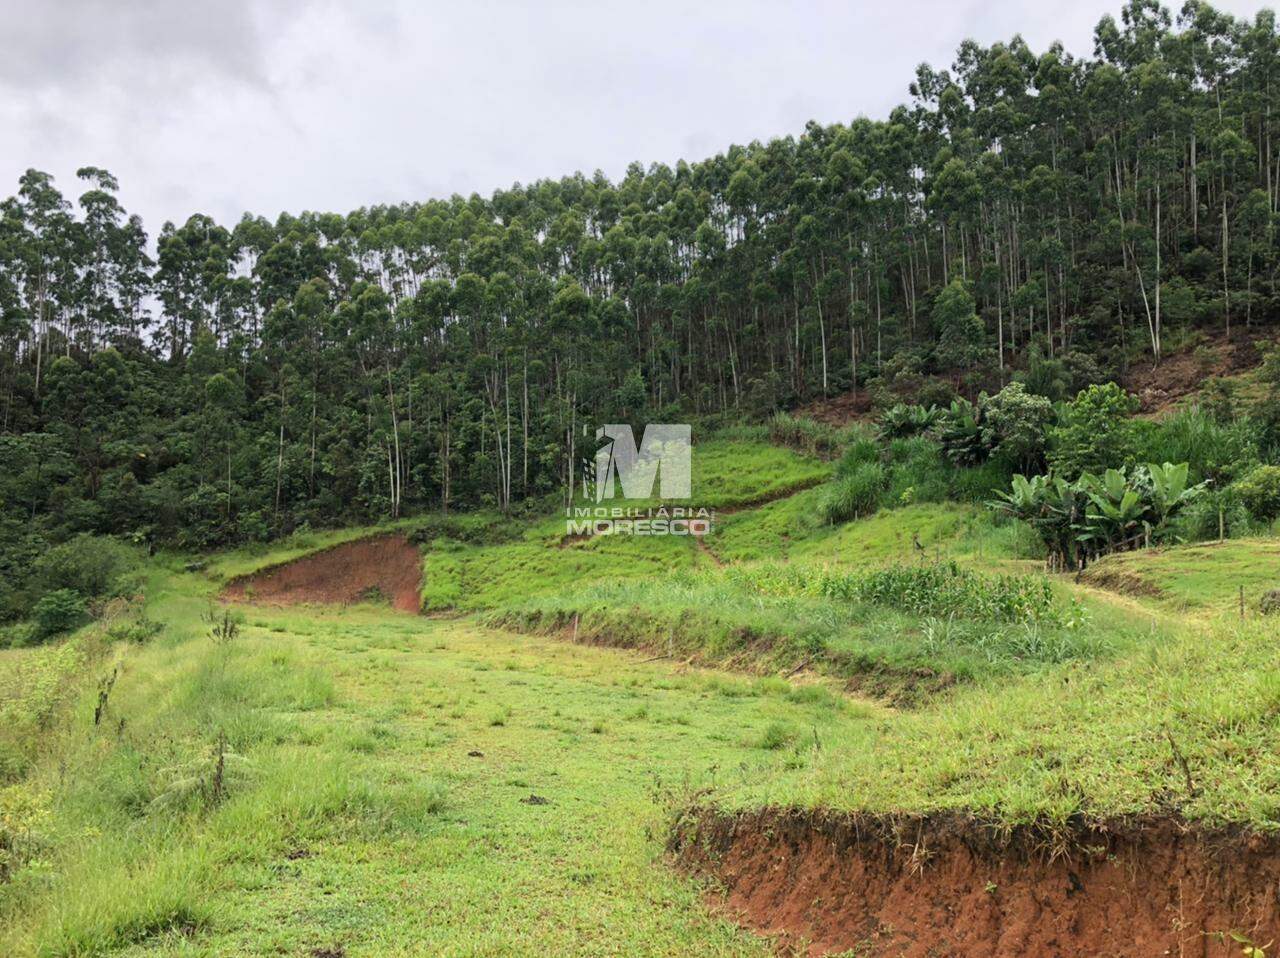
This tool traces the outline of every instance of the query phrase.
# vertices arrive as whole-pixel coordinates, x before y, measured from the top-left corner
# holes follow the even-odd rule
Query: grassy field
[[[489,609],[601,582],[615,582],[683,571],[706,561],[690,538],[610,536],[575,539],[567,537],[564,516],[513,523],[501,542],[477,543],[442,537],[427,540],[422,599],[426,610]],[[829,465],[750,437],[744,440],[712,439],[695,446],[692,503],[711,509],[741,509],[747,504],[781,498],[822,481],[830,474]]]
[[[921,556],[912,539],[917,537],[926,558],[963,558],[1012,569],[1032,546],[1026,530],[1011,523],[996,525],[984,507],[951,503],[921,503],[880,511],[859,521],[838,525],[823,525],[817,518],[817,503],[822,491],[814,488],[756,509],[727,515],[719,520],[707,544],[725,562],[788,557],[860,565],[878,564],[893,561],[917,561]]]
[[[24,787],[38,802],[35,861],[0,888],[0,954],[298,954],[338,946],[350,954],[768,954],[762,944],[706,911],[695,886],[663,866],[660,855],[669,811],[706,789],[772,775],[792,760],[796,741],[839,739],[878,714],[878,708],[846,701],[818,686],[750,679],[638,661],[622,653],[488,631],[465,623],[431,621],[368,607],[332,612],[252,609],[239,635],[222,645],[205,635],[203,586],[187,575],[154,584],[150,612],[165,628],[150,644],[127,647],[102,724],[92,725],[94,686],[82,692],[57,762],[39,766]],[[214,795],[219,753],[225,770]]]
[[[1124,570],[1091,583],[1040,579],[1024,532],[969,505],[911,503],[835,527],[811,519],[827,465],[746,437],[742,461],[773,469],[768,501],[751,507],[729,440],[703,466],[722,486],[720,525],[704,548],[680,537],[565,539],[562,518],[427,517],[377,529],[319,532],[202,561],[163,555],[148,565],[145,600],[52,645],[0,654],[0,954],[17,956],[412,955],[771,955],[772,947],[708,908],[699,885],[669,867],[662,850],[673,816],[693,803],[740,809],[774,804],[889,814],[950,811],[1007,827],[1152,814],[1273,831],[1280,827],[1280,646],[1268,619],[1234,614],[1235,589],[1271,587],[1280,553],[1271,539],[1120,555],[1093,568]],[[477,616],[423,618],[368,604],[343,609],[243,607],[230,631],[212,599],[227,580],[365,534],[395,529],[422,543],[426,607]]]

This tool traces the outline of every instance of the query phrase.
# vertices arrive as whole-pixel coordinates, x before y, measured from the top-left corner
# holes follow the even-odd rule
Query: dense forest
[[[906,102],[885,118],[807,127],[802,135],[735,147],[702,162],[630,167],[616,184],[597,172],[465,197],[220,224],[201,214],[163,225],[154,241],[117,200],[117,181],[103,168],[81,168],[74,202],[48,174],[30,169],[0,209],[0,550],[8,576],[49,544],[83,531],[195,547],[270,537],[305,525],[481,505],[507,509],[572,488],[584,424],[623,419],[683,421],[748,417],[856,388],[882,408],[898,400],[940,402],[1019,380],[1055,401],[1176,350],[1195,332],[1237,337],[1274,321],[1280,200],[1280,40],[1272,12],[1245,23],[1192,0],[1177,15],[1149,0],[1136,0],[1097,26],[1092,58],[1076,58],[1058,46],[1036,53],[1019,38],[987,48],[966,41],[949,71],[920,66]]]

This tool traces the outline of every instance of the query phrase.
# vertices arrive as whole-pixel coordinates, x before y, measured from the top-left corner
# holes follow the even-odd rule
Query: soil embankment
[[[418,548],[401,535],[384,535],[343,543],[231,581],[223,592],[223,597],[230,600],[283,604],[349,604],[362,601],[388,600],[397,610],[419,612],[422,571],[422,558]]]
[[[1093,958],[1097,956],[1237,956],[1250,944],[1263,948],[1280,940],[1280,839],[1236,830],[1204,831],[1169,818],[1081,828],[1066,837],[1031,828],[997,830],[957,816],[887,818],[771,809],[734,815],[703,809],[687,813],[674,829],[669,847],[683,866],[722,885],[724,904],[748,926],[819,956],[846,951],[862,956],[933,956]]]

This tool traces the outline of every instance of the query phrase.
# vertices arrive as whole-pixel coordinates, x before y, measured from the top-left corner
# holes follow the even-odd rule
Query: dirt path
[[[232,581],[222,593],[224,599],[272,604],[351,604],[356,602],[383,599],[400,611],[419,612],[422,571],[422,557],[419,549],[401,535],[385,535],[347,542]]]

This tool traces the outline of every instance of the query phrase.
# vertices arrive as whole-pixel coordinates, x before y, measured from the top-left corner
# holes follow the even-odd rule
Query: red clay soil
[[[390,601],[397,610],[419,612],[422,560],[419,550],[402,535],[386,535],[347,542],[230,582],[222,594],[225,599],[280,604],[322,603],[329,604],[349,604],[380,596]]]
[[[1049,849],[1064,847],[1045,831],[1029,828],[1000,831],[957,817],[895,819],[776,810],[730,815],[704,809],[684,815],[673,832],[670,847],[683,867],[716,880],[724,888],[719,900],[747,926],[779,939],[779,949],[817,956],[846,951],[859,956],[1010,958],[1038,957],[1240,956],[1246,940],[1261,947],[1280,940],[1280,839],[1239,831],[1203,831],[1169,818],[1077,829],[1070,837],[1069,851],[1054,856]]]

